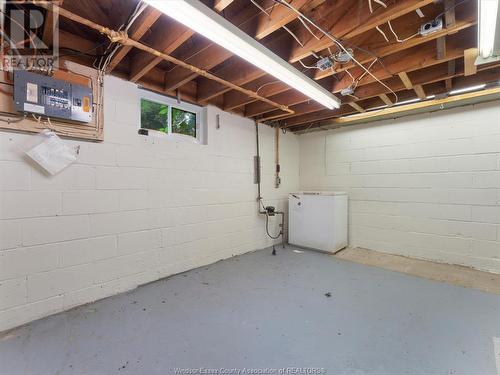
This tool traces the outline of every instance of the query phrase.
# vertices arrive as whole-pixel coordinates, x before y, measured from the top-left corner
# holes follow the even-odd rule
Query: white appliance
[[[348,220],[348,195],[344,192],[333,192],[325,191],[323,192],[302,192],[294,193],[289,195],[289,244],[333,253],[347,247]]]

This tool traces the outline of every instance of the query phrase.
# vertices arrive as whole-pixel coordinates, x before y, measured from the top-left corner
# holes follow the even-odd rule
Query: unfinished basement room
[[[500,375],[500,0],[2,0],[0,6],[0,375]]]

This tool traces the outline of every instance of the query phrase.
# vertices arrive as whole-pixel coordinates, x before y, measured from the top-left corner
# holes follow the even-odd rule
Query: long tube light
[[[498,22],[499,4],[499,0],[479,0],[479,55],[484,59],[489,58],[498,53],[497,49],[499,44],[498,39],[500,39],[500,32]]]
[[[148,4],[170,17],[252,64],[326,107],[332,109],[341,107],[339,99],[310,78],[306,76],[224,18],[198,0],[143,0]]]

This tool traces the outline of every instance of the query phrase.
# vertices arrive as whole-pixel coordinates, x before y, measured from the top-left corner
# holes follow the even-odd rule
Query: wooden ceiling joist
[[[312,26],[307,30],[296,13],[274,0],[256,0],[259,6],[266,9],[267,14],[247,0],[208,0],[204,2],[249,35],[334,93],[354,84],[354,95],[341,97],[341,109],[331,111],[259,69],[155,10],[147,6],[128,30],[129,41],[123,34],[109,35],[106,30],[118,28],[137,5],[137,0],[100,0],[103,5],[90,9],[76,0],[65,0],[64,7],[87,21],[81,23],[92,28],[92,20],[105,29],[94,29],[123,44],[112,58],[107,71],[168,95],[175,95],[176,90],[182,93],[183,99],[203,105],[210,104],[260,121],[278,120],[293,131],[303,129],[314,123],[313,128],[330,118],[365,111],[381,106],[396,107],[397,102],[412,98],[445,93],[469,83],[500,79],[498,64],[475,66],[477,40],[477,3],[454,0],[383,0],[387,8],[372,0],[373,12],[369,9],[367,0],[285,0],[348,46],[358,46],[354,50],[355,59],[367,67],[377,58],[368,75],[355,63],[335,64],[332,69],[323,71],[311,68],[319,58],[335,52],[334,41]],[[65,58],[91,65],[93,58],[104,51],[98,48],[105,40],[93,31],[89,42],[84,39],[88,30],[68,21],[63,21],[60,36],[60,46],[93,53],[74,54]],[[398,39],[413,35],[422,23],[433,19],[439,14],[444,14],[445,28],[425,36],[415,36],[402,42]],[[121,7],[112,16],[106,12],[118,3]],[[414,11],[419,8],[423,11],[422,19]],[[375,27],[387,33],[385,38]],[[294,32],[292,37],[283,26]],[[388,20],[394,29],[394,33],[389,29]],[[380,84],[371,74],[386,85]]]
[[[190,37],[194,35],[193,31],[178,23],[172,20],[170,20],[166,29],[161,30],[159,33],[155,34],[152,40],[147,43],[152,46],[152,47],[161,51],[166,54],[170,54],[187,41]],[[148,72],[162,61],[162,59],[142,53],[137,55],[132,61],[131,64],[130,80],[135,83]],[[232,1],[222,1],[216,2],[217,11],[220,12],[232,3]]]
[[[292,12],[284,6],[278,4],[274,4],[268,12],[269,16],[263,12],[258,18],[257,25],[255,34],[255,38],[258,40],[262,39],[289,23],[298,18],[297,13]],[[307,0],[291,0],[290,5],[299,10],[309,1]]]
[[[404,43],[394,42],[386,44],[377,48],[372,48],[368,45],[363,45],[362,48],[370,50],[372,54],[369,54],[357,51],[356,52],[360,55],[355,58],[362,64],[369,64],[374,58],[374,56],[381,58],[418,46],[433,40],[438,40],[444,38],[448,35],[454,34],[470,27],[474,26],[477,22],[475,16],[469,14],[467,18],[458,22],[451,29],[444,29],[428,35],[424,37],[416,37],[405,42]],[[353,63],[349,63],[341,66],[329,71],[317,72],[315,76],[317,80],[345,70],[355,68],[357,65]]]
[[[220,12],[221,12],[226,8],[233,3],[234,0],[216,0],[214,1],[214,5],[213,7],[215,11]]]
[[[129,34],[131,38],[136,40],[140,40],[144,35],[151,27],[161,16],[161,12],[154,8],[148,6],[139,16],[135,21],[130,28]],[[110,73],[125,57],[130,51],[133,48],[129,46],[123,46],[115,55],[111,60],[108,66],[108,73]]]
[[[285,120],[285,124],[284,127],[288,128],[302,125],[307,126],[312,122],[317,122],[333,118],[339,115],[339,111],[330,111],[322,109],[316,111],[301,114],[298,110],[298,106],[293,106],[292,108],[295,112],[295,114]],[[500,77],[500,63],[495,67],[484,68],[472,78],[463,76],[457,76],[454,80],[454,88],[462,88],[481,83],[493,82],[498,81],[498,77]],[[429,80],[427,84],[441,82],[440,75],[436,72],[433,80],[430,73],[425,72]],[[432,90],[426,90],[428,95],[431,95],[443,92],[442,88],[437,86]],[[361,99],[367,99],[373,97],[372,93],[367,93],[361,95]],[[345,108],[344,104],[341,108]],[[401,96],[400,92],[397,93]]]
[[[464,51],[464,59],[465,71],[465,75],[468,76],[476,74],[477,70],[477,66],[475,65],[475,61],[478,55],[478,49],[476,48],[469,48],[465,50]]]
[[[422,99],[426,99],[427,96],[424,89],[422,85],[415,85],[413,88],[418,98]]]
[[[188,69],[198,74],[222,84],[226,85],[232,89],[236,90],[249,96],[273,105],[282,110],[293,113],[287,106],[280,104],[260,95],[256,92],[240,87],[230,82],[224,80],[216,76],[209,72],[205,71],[167,54],[161,52],[140,42],[130,38],[125,34],[96,23],[78,15],[56,6],[52,7],[58,12],[60,16],[67,18],[82,25],[84,25],[91,29],[95,30],[116,42],[127,46],[131,46],[140,50],[161,58],[161,59],[183,67],[183,68]],[[36,3],[43,8],[51,10],[50,6],[44,3]]]
[[[391,43],[374,50],[374,54],[378,56],[389,56],[399,52],[401,52],[411,48],[416,51],[415,47],[425,43],[431,48],[429,43],[437,38],[441,38],[449,34],[454,34],[458,32],[469,28],[475,25],[477,21],[475,15],[471,14],[467,14],[464,19],[454,24],[452,28],[442,30],[425,37],[414,38],[404,43]],[[332,70],[328,70],[323,72],[317,72],[314,79],[320,79],[325,78],[335,73],[343,71],[346,69],[356,68],[356,65],[351,63]],[[401,72],[401,78],[406,80],[405,84],[408,89],[412,89],[412,83],[407,81],[407,76],[405,72]],[[365,54],[365,58],[361,59],[361,63],[366,64],[370,63],[373,59],[373,57]],[[266,107],[260,103],[256,103],[256,106],[260,106],[259,113],[264,113],[262,109]],[[447,58],[444,56],[439,56],[436,53],[436,58],[434,62],[437,63],[438,60]],[[354,71],[357,72],[362,73],[359,68]],[[245,100],[242,104],[249,104]],[[294,90],[288,90],[288,92],[292,92]],[[269,107],[267,108],[270,110],[273,108]],[[345,79],[349,79],[347,75]]]
[[[353,1],[349,10],[359,16],[355,17],[342,17],[341,20],[331,27],[329,32],[337,38],[342,39],[349,39],[368,31],[372,30],[381,25],[432,3],[434,0],[402,0],[386,8],[380,7],[371,14],[367,2],[357,2]],[[307,57],[314,53],[333,46],[334,42],[326,36],[322,36],[318,41],[316,38],[311,37],[309,41],[298,47],[293,50],[289,61],[294,62]],[[355,9],[357,5],[362,7],[360,10]]]

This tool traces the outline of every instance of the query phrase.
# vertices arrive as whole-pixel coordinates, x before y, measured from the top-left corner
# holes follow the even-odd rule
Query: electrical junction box
[[[438,18],[436,19],[421,25],[419,32],[421,36],[425,36],[441,30],[443,29],[443,20],[442,18]]]
[[[51,77],[22,70],[14,71],[14,101],[15,109],[20,112],[46,116],[50,118],[55,118],[86,123],[92,122],[93,102],[92,89],[88,87],[53,78]]]
[[[354,87],[350,86],[341,90],[341,95],[344,96],[349,96],[354,94]]]
[[[316,66],[319,70],[324,71],[325,71],[333,67],[333,63],[330,57],[325,57],[317,61]]]

